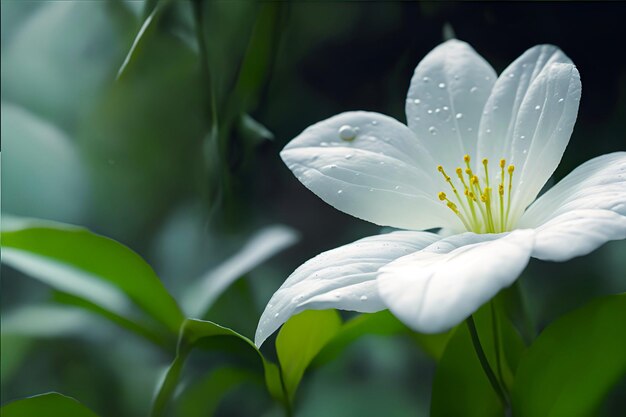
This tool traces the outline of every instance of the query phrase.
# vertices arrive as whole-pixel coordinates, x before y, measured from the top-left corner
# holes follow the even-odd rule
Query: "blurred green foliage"
[[[279,416],[283,398],[273,402],[263,382],[281,359],[271,340],[263,349],[264,360],[249,343],[261,310],[272,293],[295,267],[317,253],[379,230],[327,206],[298,183],[277,156],[283,145],[310,124],[344,110],[377,110],[403,120],[403,105],[409,78],[417,62],[442,39],[444,24],[475,47],[498,71],[532,44],[548,42],[560,46],[578,66],[585,86],[578,121],[556,179],[591,157],[624,148],[626,125],[626,56],[620,53],[626,34],[624,3],[333,2],[173,1],[1,1],[1,24],[3,277],[0,292],[2,313],[1,403],[53,390],[77,398],[100,416],[148,416],[157,386],[163,391],[163,411],[175,415]],[[436,405],[454,406],[448,373],[462,366],[471,382],[480,366],[459,340],[468,337],[464,328],[433,338],[412,334],[387,313],[348,319],[312,361],[295,395],[296,416],[452,415]],[[577,312],[586,336],[570,333],[572,316],[559,317],[588,303],[592,297],[626,291],[626,242],[612,242],[589,256],[560,265],[533,261],[520,281],[532,322],[525,324],[529,338],[548,326],[522,363],[525,374],[551,360],[548,347],[558,339],[570,340],[565,356],[553,365],[579,373],[592,372],[577,357],[592,351],[602,355],[624,342],[619,333],[594,322],[589,309],[613,309],[592,304]],[[116,310],[98,298],[107,292],[91,291],[87,301],[74,282],[63,285],[46,275],[49,287],[24,276],[24,262],[37,270],[43,260],[22,253],[44,255],[44,261],[77,263],[81,257],[88,259],[84,271],[102,280],[110,269],[119,268],[110,278],[130,275],[144,283],[136,290],[108,282],[130,310]],[[200,318],[233,328],[229,341],[207,337],[219,326],[202,320],[191,322],[198,345],[175,362],[177,328],[187,307],[183,295],[204,276],[215,277],[221,266],[225,283],[243,277],[221,293]],[[303,242],[262,264],[287,244],[264,255],[256,251],[249,268],[231,270],[223,262],[241,255],[254,232],[271,223],[284,223],[301,233]],[[599,383],[592,374],[578,380],[600,387],[588,400],[598,407],[612,384],[616,387],[597,415],[612,416],[625,408],[622,383]],[[8,214],[79,224],[125,245],[84,230],[45,225],[4,233]],[[93,415],[65,396],[36,397],[48,407],[70,407],[82,415]],[[156,383],[175,365],[180,388]],[[21,272],[4,265],[11,257],[8,246],[20,249]],[[488,340],[493,328],[488,317],[478,332]],[[573,397],[591,385],[570,386]],[[530,395],[514,384],[514,397]],[[544,381],[552,381],[552,368],[545,368]],[[515,349],[503,349],[502,356],[515,354]],[[254,247],[273,246],[264,239]]]

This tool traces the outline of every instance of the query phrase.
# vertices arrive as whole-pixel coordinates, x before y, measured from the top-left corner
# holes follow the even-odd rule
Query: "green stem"
[[[492,319],[492,329],[494,342],[494,346],[496,361],[496,365],[498,377],[501,385],[504,385],[504,380],[502,371],[501,358],[500,354],[501,352],[500,345],[499,326],[497,314],[495,306],[495,302],[493,299],[490,303],[490,307]]]
[[[492,387],[498,396],[504,407],[506,408],[508,404],[504,391],[494,373],[488,361],[481,344],[473,317],[471,316],[466,319],[466,323],[469,330],[474,348],[483,369]]]

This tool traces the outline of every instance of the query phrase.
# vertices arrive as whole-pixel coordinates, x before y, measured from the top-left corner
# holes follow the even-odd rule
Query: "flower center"
[[[482,181],[472,170],[470,166],[470,155],[464,155],[465,170],[458,166],[455,171],[459,181],[453,181],[440,164],[437,169],[442,175],[454,194],[452,202],[444,191],[440,192],[437,197],[460,218],[467,231],[478,233],[499,233],[509,230],[509,214],[511,207],[511,197],[513,173],[515,169],[514,165],[508,165],[505,171],[506,159],[501,159],[499,164],[500,170],[499,175],[494,176],[499,180],[496,198],[490,180],[488,167],[489,163],[487,158],[483,159],[484,177]],[[462,187],[460,192],[455,185],[455,182]]]

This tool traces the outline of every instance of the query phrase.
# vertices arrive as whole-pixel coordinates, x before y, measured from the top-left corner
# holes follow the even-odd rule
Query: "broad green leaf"
[[[203,317],[219,296],[236,280],[279,252],[295,243],[298,238],[297,234],[293,229],[282,225],[273,225],[262,229],[253,235],[240,251],[214,269],[207,272],[195,283],[191,285],[183,295],[181,303],[188,316],[193,317]]]
[[[61,291],[85,300],[122,317],[128,317],[133,304],[137,305],[153,319],[164,326],[171,333],[176,334],[183,320],[182,312],[148,264],[136,253],[119,243],[78,227],[60,224],[46,225],[24,222],[21,227],[2,231],[2,262],[31,276]]]
[[[214,415],[215,411],[224,395],[233,389],[242,384],[253,379],[257,376],[249,370],[230,367],[222,367],[211,372],[199,381],[187,388],[181,395],[177,402],[175,415],[189,417],[208,417]]]
[[[513,411],[516,417],[540,416],[545,417],[580,417],[593,415],[613,386],[626,376],[626,293],[607,297],[596,300],[579,309],[556,320],[543,331],[520,362],[512,394]]]
[[[290,318],[283,326],[276,339],[276,349],[285,388],[290,400],[292,400],[302,377],[306,369],[314,358],[329,341],[339,332],[342,322],[336,310],[308,310]]]
[[[258,370],[257,375],[263,375],[268,391],[273,398],[282,403],[286,403],[280,378],[280,374],[276,365],[266,360],[251,340],[230,329],[211,322],[193,319],[186,319],[181,326],[180,334],[176,357],[166,372],[159,386],[154,400],[151,414],[153,417],[163,415],[172,397],[180,379],[187,358],[193,349],[198,348],[221,351],[243,357],[254,357],[253,369]]]
[[[433,391],[431,401],[431,417],[451,416],[478,417],[505,416],[504,407],[489,381],[481,365],[473,345],[467,325],[463,322],[454,331],[438,363],[433,385]],[[493,314],[495,309],[491,303],[482,307],[474,316],[481,344],[493,371],[501,382],[510,380],[524,348],[523,342],[503,313],[499,310],[494,328]]]
[[[439,334],[422,334],[411,331],[390,312],[387,309],[376,313],[368,314],[361,314],[343,324],[340,330],[320,352],[315,358],[312,365],[315,366],[320,366],[334,359],[338,356],[351,344],[363,336],[374,335],[393,335],[405,333],[412,339],[424,350],[424,352],[436,360],[440,358],[450,336],[450,332]]]
[[[52,392],[14,401],[3,406],[0,410],[2,417],[40,417],[44,416],[75,417],[97,417],[97,415],[86,407],[73,398],[57,393]]]
[[[351,344],[361,337],[369,335],[392,335],[407,331],[407,327],[403,324],[387,310],[371,314],[361,314],[343,324],[340,329],[326,345],[321,350],[316,356],[311,366],[320,366],[331,361],[337,357]]]

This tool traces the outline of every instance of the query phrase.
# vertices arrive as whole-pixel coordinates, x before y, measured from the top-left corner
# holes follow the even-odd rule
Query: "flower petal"
[[[429,150],[437,163],[450,170],[462,163],[464,154],[475,155],[478,128],[483,108],[497,76],[491,66],[466,43],[456,40],[450,40],[436,47],[421,61],[415,70],[408,93],[406,105],[407,123]]]
[[[477,163],[486,157],[494,164],[504,158],[510,164],[515,164],[513,199],[511,215],[512,222],[518,218],[526,207],[536,196],[558,164],[568,142],[576,119],[581,90],[580,78],[578,72],[569,59],[559,48],[551,45],[538,45],[528,50],[508,67],[499,77],[485,106],[479,132]]]
[[[528,50],[506,68],[498,78],[485,105],[478,136],[478,156],[477,161],[487,158],[493,161],[498,161],[502,158],[510,158],[513,139],[514,129],[521,105],[532,83],[546,67],[554,63],[571,63],[570,59],[558,48],[552,45],[538,45]]]
[[[560,261],[565,261],[578,256],[586,255],[610,240],[626,239],[626,217],[611,210],[583,209],[568,212],[554,218],[536,229],[536,241],[532,256],[541,260]]]
[[[514,130],[511,161],[515,166],[513,197],[511,217],[516,219],[534,199],[556,168],[569,141],[577,115],[581,92],[580,76],[576,68],[571,64],[556,63],[544,69],[530,87],[520,107]]]
[[[283,160],[303,184],[326,202],[338,209],[356,217],[381,225],[407,229],[424,229],[447,225],[457,225],[457,219],[438,199],[433,177],[439,174],[427,151],[421,146],[413,133],[404,125],[392,118],[377,113],[363,112],[347,112],[330,118],[309,127],[287,145],[281,153]]]
[[[376,274],[380,267],[398,258],[421,249],[440,239],[437,234],[425,232],[396,231],[392,233],[369,237],[323,253],[311,259],[295,270],[272,297],[260,319],[254,341],[258,347],[275,331],[292,316],[302,311],[312,309],[339,309],[363,312],[376,312],[386,308],[377,293]]]
[[[609,240],[625,239],[626,228],[626,152],[617,152],[595,158],[581,165],[543,195],[529,207],[520,220],[520,227],[537,228],[536,246],[532,256],[546,260],[561,261],[587,254]]]
[[[584,163],[578,167],[540,197],[529,207],[520,220],[519,227],[524,228],[535,228],[560,215],[574,210],[591,209],[611,210],[626,217],[626,152],[616,152],[594,158]]]
[[[467,233],[450,237],[439,241],[416,253],[401,258],[382,268],[377,280],[381,297],[391,312],[408,326],[419,332],[434,333],[445,331],[459,323],[470,315],[502,289],[512,284],[527,264],[533,247],[533,230],[517,230],[506,234],[479,234]]]

